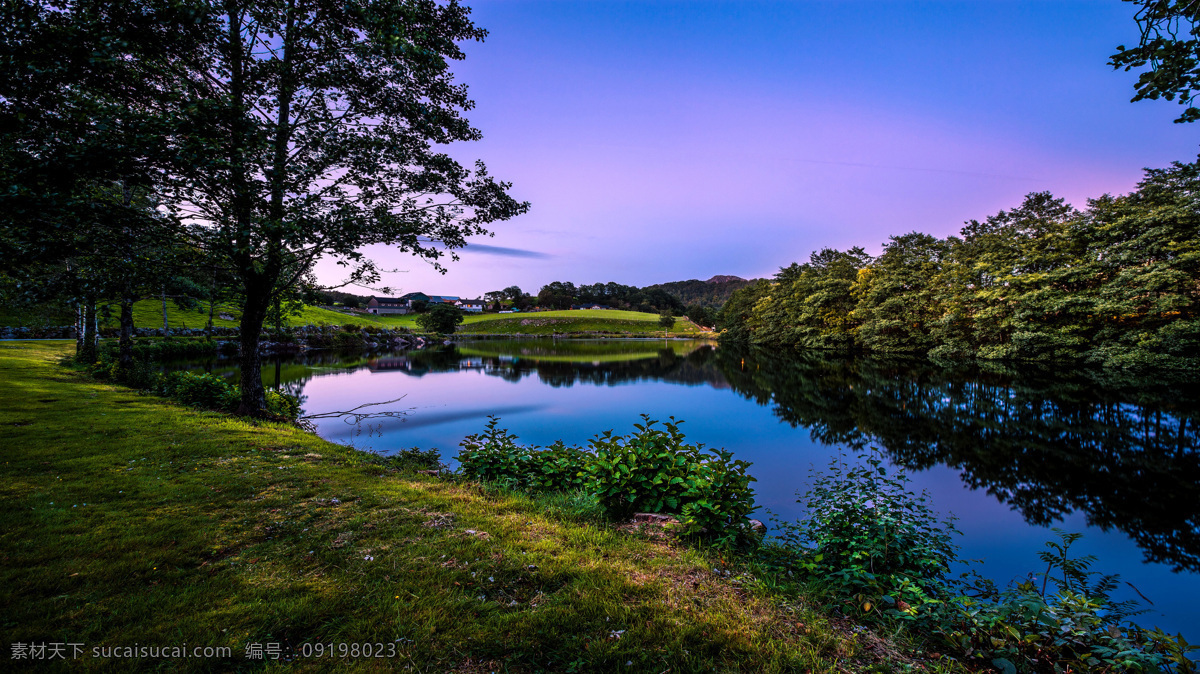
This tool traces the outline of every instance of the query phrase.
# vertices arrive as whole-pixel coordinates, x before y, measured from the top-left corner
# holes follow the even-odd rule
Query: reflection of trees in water
[[[727,387],[722,375],[712,364],[714,350],[711,345],[704,345],[682,356],[669,348],[659,349],[656,357],[620,361],[582,362],[539,361],[534,359],[503,356],[465,355],[453,346],[449,346],[402,352],[390,352],[368,355],[321,351],[264,358],[264,375],[270,385],[273,365],[285,372],[281,381],[302,384],[322,370],[352,371],[363,367],[376,372],[392,372],[417,377],[433,373],[480,370],[489,375],[515,382],[530,376],[536,376],[541,382],[554,387],[568,387],[576,384],[615,385],[640,381],[662,381],[693,385],[707,384],[719,388]],[[645,346],[637,345],[638,350],[646,350]]]
[[[279,358],[280,387],[298,396],[314,374],[363,368],[415,376],[472,369],[513,382],[532,376],[554,388],[584,384],[610,386],[647,380],[730,388],[762,405],[770,405],[784,422],[806,427],[819,442],[860,447],[872,442],[887,451],[896,462],[917,470],[943,464],[959,469],[967,485],[984,489],[1020,511],[1031,524],[1051,524],[1074,510],[1083,511],[1094,526],[1118,528],[1136,540],[1149,559],[1192,570],[1200,569],[1200,386],[1104,371],[957,367],[944,368],[922,359],[840,358],[815,353],[783,354],[703,346],[683,356],[664,348],[656,357],[600,363],[541,362],[500,356],[465,356],[453,347],[370,355],[321,350]],[[275,358],[264,362],[264,375],[273,378]]]
[[[489,363],[493,368],[489,373],[512,381],[535,374],[541,382],[553,387],[568,387],[578,384],[609,386],[645,381],[662,381],[679,384],[725,386],[720,374],[710,363],[714,349],[706,344],[698,348],[686,356],[680,356],[670,349],[660,349],[657,357],[623,361],[592,363],[546,362],[526,361],[504,362],[497,359]]]
[[[401,367],[392,366],[385,369],[419,377],[429,373],[479,369],[488,375],[514,382],[535,375],[541,383],[554,387],[567,387],[580,384],[609,386],[640,381],[662,381],[693,385],[706,384],[723,389],[726,385],[720,373],[711,363],[714,350],[711,345],[703,345],[683,356],[668,348],[659,350],[655,357],[593,362],[580,362],[541,360],[529,355],[464,355],[452,346],[403,353],[406,363]],[[637,345],[638,350],[646,350],[645,346]]]
[[[772,404],[778,417],[794,425],[808,427],[815,439],[828,444],[880,445],[899,463],[917,470],[943,464],[959,469],[968,485],[986,490],[1023,513],[1032,524],[1050,524],[1076,509],[1084,512],[1092,525],[1123,530],[1141,546],[1147,558],[1183,569],[1200,570],[1200,385],[1083,370],[940,368],[925,360],[832,358],[811,354],[779,354],[721,349],[715,360],[735,391],[762,404]]]

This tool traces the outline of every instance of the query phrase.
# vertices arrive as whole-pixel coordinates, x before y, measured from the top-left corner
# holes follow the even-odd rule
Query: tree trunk
[[[247,177],[246,160],[249,144],[244,121],[239,116],[247,110],[244,72],[245,46],[241,32],[245,10],[234,0],[226,0],[229,64],[229,99],[237,115],[231,124],[230,155],[230,174],[231,208],[238,232],[232,243],[232,260],[236,266],[245,292],[245,301],[240,323],[240,388],[241,400],[236,414],[244,416],[263,416],[265,412],[265,392],[261,378],[261,359],[258,349],[260,334],[270,300],[271,283],[263,283],[251,256],[250,228],[254,218],[251,190]]]
[[[259,417],[265,415],[265,390],[262,380],[261,367],[262,363],[258,348],[260,336],[270,302],[269,286],[253,286],[247,283],[248,289],[241,319],[239,340],[241,348],[240,365],[241,402],[237,411],[237,415]]]
[[[82,347],[77,354],[77,359],[80,363],[89,365],[95,363],[98,359],[98,350],[97,345],[98,339],[97,330],[96,303],[94,299],[89,297],[85,300],[83,324],[84,332],[82,342]]]
[[[206,337],[211,340],[213,336],[213,326],[214,308],[216,288],[216,275],[214,269],[210,291],[210,296],[208,322],[206,328]]]
[[[76,357],[78,360],[83,350],[85,326],[85,320],[84,305],[81,303],[76,305],[76,318],[75,322],[76,338]]]
[[[131,371],[133,366],[133,357],[132,346],[134,325],[133,312],[134,297],[124,296],[120,302],[120,326],[118,367],[120,372],[127,373]]]

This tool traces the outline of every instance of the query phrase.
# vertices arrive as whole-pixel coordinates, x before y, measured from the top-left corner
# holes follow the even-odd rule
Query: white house
[[[462,300],[456,303],[459,308],[466,312],[475,313],[482,313],[486,305],[485,301],[481,299],[474,299],[470,300]]]

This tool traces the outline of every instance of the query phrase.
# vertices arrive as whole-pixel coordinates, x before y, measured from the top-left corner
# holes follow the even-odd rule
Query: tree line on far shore
[[[515,286],[486,294],[488,300],[507,301],[522,309],[536,306],[546,309],[565,309],[579,305],[599,305],[611,308],[675,316],[685,316],[698,325],[712,327],[722,305],[734,291],[753,283],[736,277],[718,277],[709,281],[692,280],[657,284],[639,288],[614,282],[577,285],[569,281],[557,281],[544,285],[535,296],[524,294]]]
[[[773,280],[763,280],[735,292],[716,320],[726,341],[802,349],[918,353],[940,358],[1082,361],[1105,366],[1199,368],[1200,356],[1200,161],[1147,171],[1135,191],[1125,196],[1099,196],[1079,211],[1048,192],[1030,193],[1018,207],[966,224],[959,235],[943,239],[916,232],[891,237],[877,258],[858,247],[842,250],[825,249],[812,254],[809,261],[782,267]]]

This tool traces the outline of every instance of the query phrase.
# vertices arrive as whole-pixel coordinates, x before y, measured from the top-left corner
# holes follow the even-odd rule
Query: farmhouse
[[[366,306],[367,312],[372,314],[379,315],[406,314],[411,312],[409,301],[404,298],[382,298],[373,296],[368,299]]]
[[[465,311],[476,312],[482,312],[485,304],[482,300],[463,300],[456,296],[449,296],[429,295],[418,292],[404,294],[398,298],[392,298],[370,297],[366,304],[367,313],[379,315],[404,314],[412,313],[414,302],[421,302],[427,305],[438,304],[449,304],[458,306]]]

